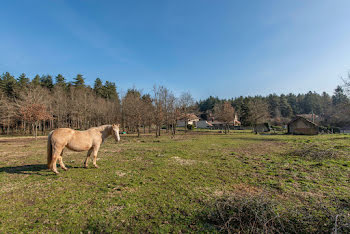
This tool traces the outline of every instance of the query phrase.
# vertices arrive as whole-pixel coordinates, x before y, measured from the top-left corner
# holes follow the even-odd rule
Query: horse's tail
[[[52,160],[52,144],[51,140],[53,131],[51,131],[48,136],[47,147],[47,164],[49,168]]]

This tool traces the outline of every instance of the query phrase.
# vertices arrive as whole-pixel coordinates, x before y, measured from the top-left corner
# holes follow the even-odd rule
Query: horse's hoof
[[[69,169],[67,168],[63,168],[63,170],[67,171]]]
[[[57,171],[52,171],[57,175],[60,173]]]
[[[94,165],[95,168],[99,168],[99,166],[98,165]]]

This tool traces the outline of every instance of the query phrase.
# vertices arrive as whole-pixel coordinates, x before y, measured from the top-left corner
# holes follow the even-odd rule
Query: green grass
[[[350,214],[350,136],[344,135],[297,136],[281,135],[256,135],[246,132],[232,131],[227,135],[210,132],[195,132],[178,135],[173,139],[169,136],[156,137],[146,136],[139,138],[121,135],[121,143],[116,144],[113,139],[108,139],[100,149],[98,164],[101,168],[82,168],[86,153],[65,152],[64,161],[69,170],[65,172],[58,167],[61,173],[57,176],[46,169],[46,139],[33,140],[20,138],[0,138],[0,233],[7,232],[11,233],[22,232],[107,232],[220,232],[219,225],[208,218],[215,209],[215,201],[227,196],[233,197],[237,194],[265,194],[279,204],[275,208],[280,212],[296,209],[308,211],[289,218],[291,223],[311,222],[308,232],[319,231],[306,216],[312,214],[312,218],[316,220],[326,214],[317,207],[322,207],[333,214]],[[335,155],[323,155],[319,158],[310,157],[296,153],[309,146],[314,148],[335,151]],[[328,220],[331,226],[333,216]]]

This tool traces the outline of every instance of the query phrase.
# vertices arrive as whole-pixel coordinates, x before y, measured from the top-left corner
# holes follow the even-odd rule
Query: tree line
[[[175,135],[177,119],[193,110],[194,102],[190,93],[184,93],[177,98],[168,88],[161,86],[154,86],[152,93],[144,94],[135,88],[129,89],[121,99],[117,91],[115,83],[107,81],[103,83],[100,78],[96,78],[93,87],[86,85],[83,75],[78,74],[69,83],[61,73],[55,77],[48,75],[36,76],[31,79],[22,73],[17,79],[7,72],[0,76],[0,127],[2,134],[11,134],[16,133],[37,135],[37,131],[44,131],[62,127],[67,127],[77,129],[84,129],[105,124],[116,123],[121,123],[124,131],[138,132],[139,136],[141,132],[152,131],[159,137],[162,128]]]
[[[86,85],[83,75],[78,74],[69,82],[61,73],[54,77],[50,75],[36,75],[32,79],[23,74],[16,78],[7,72],[0,75],[0,128],[2,134],[32,134],[37,135],[37,131],[45,131],[61,127],[67,127],[77,129],[85,129],[103,124],[118,123],[122,124],[123,131],[140,133],[152,132],[159,136],[162,130],[175,135],[177,121],[182,118],[186,123],[188,114],[194,113],[204,119],[214,119],[227,123],[232,122],[236,114],[243,125],[250,126],[267,121],[275,125],[281,125],[285,124],[298,114],[314,114],[322,117],[323,124],[327,126],[346,126],[350,124],[349,115],[349,107],[350,101],[348,97],[350,82],[344,81],[344,85],[336,88],[332,97],[326,93],[319,94],[314,92],[296,95],[291,93],[286,95],[251,96],[228,99],[221,99],[211,96],[204,100],[195,102],[190,93],[186,92],[176,97],[172,91],[163,86],[154,86],[153,91],[147,94],[135,88],[128,89],[122,98],[117,91],[115,83],[107,81],[103,82],[100,78],[96,78],[93,87]]]
[[[215,117],[215,106],[225,103],[230,103],[239,117],[243,125],[250,126],[260,123],[267,122],[276,125],[286,125],[291,119],[297,115],[306,114],[313,114],[321,119],[321,124],[325,126],[341,127],[350,126],[350,101],[348,96],[349,92],[350,82],[345,81],[343,86],[337,86],[332,96],[325,92],[321,94],[309,91],[307,94],[293,94],[293,93],[277,95],[278,94],[272,94],[265,96],[249,96],[245,97],[241,96],[236,98],[228,99],[221,99],[211,96],[204,100],[198,101],[198,110],[202,118],[209,119],[213,116]]]

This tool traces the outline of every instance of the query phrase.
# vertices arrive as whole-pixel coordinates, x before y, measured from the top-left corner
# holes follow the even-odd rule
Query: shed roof
[[[311,124],[317,127],[319,126],[313,122],[302,116],[298,116],[296,117],[287,124],[289,125],[297,121],[298,120],[302,120],[307,123]]]
[[[188,113],[190,114],[182,114],[179,118],[179,120],[186,120],[184,119],[191,120],[199,120],[199,117],[192,113]]]

